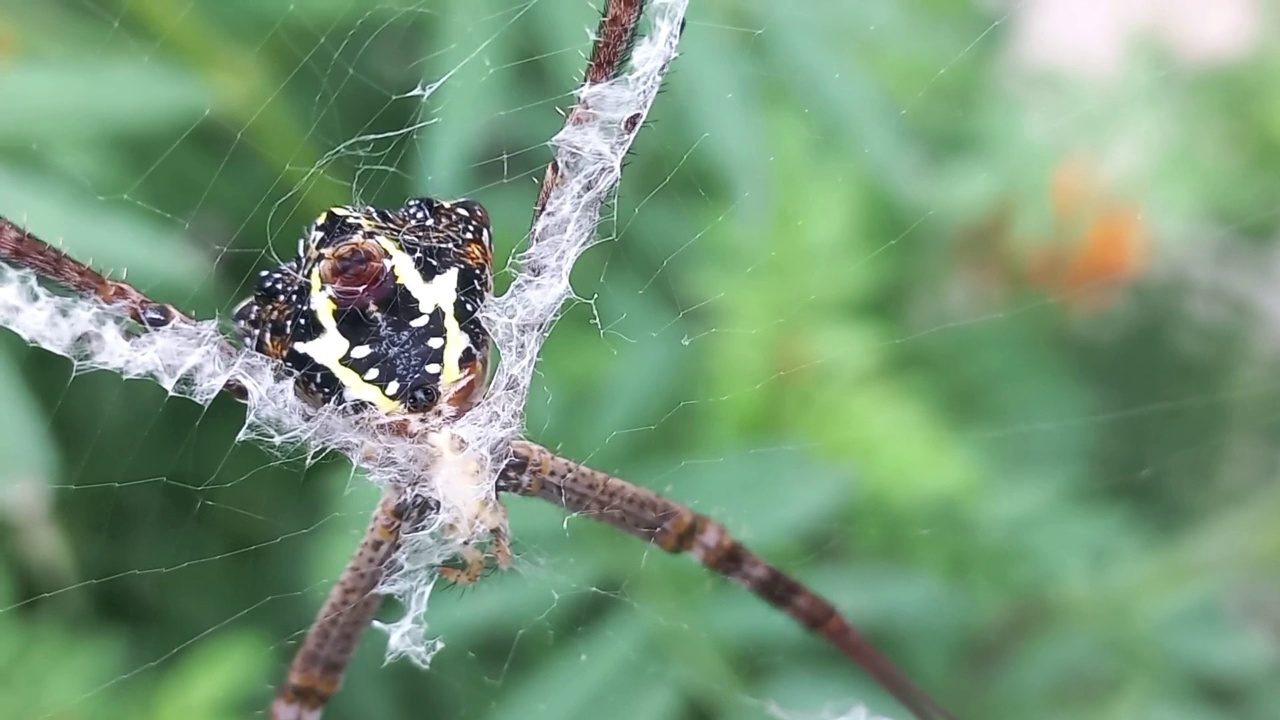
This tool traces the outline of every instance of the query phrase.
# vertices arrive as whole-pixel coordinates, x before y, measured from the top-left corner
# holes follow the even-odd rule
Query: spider
[[[435,442],[417,421],[429,412],[464,413],[484,395],[491,340],[477,313],[492,291],[492,237],[488,214],[477,201],[414,198],[398,209],[352,206],[331,208],[319,217],[299,243],[297,255],[278,267],[262,270],[252,295],[235,308],[233,322],[242,345],[275,360],[293,376],[297,393],[312,405],[390,418],[415,441]],[[612,526],[671,553],[687,553],[706,568],[741,585],[828,642],[865,671],[920,720],[955,720],[947,711],[867,641],[831,603],[745,548],[720,523],[651,491],[563,457],[530,441],[513,441],[495,487],[498,492],[538,498]],[[312,623],[268,712],[272,720],[317,719],[338,688],[359,640],[381,602],[379,587],[407,530],[437,509],[427,497],[390,493],[381,501],[357,550]],[[192,320],[171,305],[154,301],[127,283],[111,280],[0,217],[0,259],[78,293],[91,296],[127,315],[144,332]],[[585,74],[586,86],[616,78],[631,51],[644,3],[639,0],[608,0]],[[476,582],[488,561],[478,549],[466,547],[461,568],[440,567],[441,576],[457,584]],[[511,564],[501,505],[478,510],[495,533],[491,549],[499,568]],[[548,167],[536,204],[531,244],[538,241],[536,222],[563,180],[564,171],[554,160]],[[568,114],[567,124],[584,122],[590,109],[580,106]],[[623,122],[626,133],[638,131],[639,116]],[[230,383],[224,390],[243,399],[245,389]]]
[[[481,393],[486,379],[490,339],[477,314],[492,288],[492,249],[488,213],[478,202],[414,198],[397,211],[368,207],[334,207],[322,214],[299,243],[297,257],[277,268],[261,271],[254,293],[236,308],[233,320],[245,346],[278,360],[295,373],[298,393],[315,406],[332,403],[360,406],[391,415],[423,415],[442,405],[455,417],[470,408]],[[510,567],[510,554],[502,512],[496,508],[480,507],[483,524],[495,537],[494,551],[499,567]],[[483,554],[470,546],[464,547],[465,569],[439,568],[444,579],[458,583],[473,583],[484,570]]]

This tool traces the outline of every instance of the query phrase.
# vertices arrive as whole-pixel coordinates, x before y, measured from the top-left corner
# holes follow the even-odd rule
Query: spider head
[[[392,211],[368,207],[335,207],[322,214],[299,243],[298,256],[280,266],[261,272],[253,295],[238,306],[233,320],[245,346],[280,360],[296,373],[299,392],[315,403],[362,401],[387,412],[427,412],[443,402],[462,412],[477,400],[486,378],[490,339],[476,314],[492,289],[490,230],[487,212],[477,202],[417,198]]]

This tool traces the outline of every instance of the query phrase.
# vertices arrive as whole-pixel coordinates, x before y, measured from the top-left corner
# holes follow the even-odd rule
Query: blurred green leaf
[[[0,354],[0,376],[7,379],[0,383],[0,457],[5,457],[6,469],[0,476],[0,488],[5,488],[8,483],[21,482],[47,483],[58,476],[59,456],[44,418],[46,413],[38,398],[34,397],[28,384],[23,381],[19,365],[14,361],[10,343],[6,342]],[[0,489],[0,505],[3,505],[4,491]]]
[[[632,718],[656,717],[653,712],[668,704],[660,699],[663,675],[636,662],[635,651],[645,644],[645,627],[642,617],[614,611],[607,620],[562,646],[538,668],[512,684],[495,705],[492,714],[497,718],[529,713],[554,717],[597,717],[605,715]],[[638,706],[633,700],[655,694],[659,695]],[[548,694],[546,688],[556,688],[557,692]]]
[[[9,66],[0,75],[0,96],[6,97],[7,109],[0,117],[0,143],[57,143],[68,139],[126,134],[138,135],[168,131],[177,134],[188,129],[211,110],[212,93],[181,67],[153,60],[143,61],[116,59],[87,64],[81,61],[26,61]]]
[[[206,257],[178,232],[132,209],[120,208],[75,191],[42,174],[0,168],[0,214],[13,219],[41,238],[92,264],[96,269],[121,276],[127,268],[129,281],[159,297],[190,298],[192,290],[206,281],[211,273]]]
[[[198,643],[163,676],[163,681],[157,688],[150,715],[157,720],[182,717],[191,720],[216,720],[244,717],[246,701],[255,699],[259,691],[260,679],[270,667],[267,643],[259,638],[239,633],[225,633]]]
[[[32,617],[29,609],[13,607],[10,603],[14,596],[11,579],[4,565],[0,565],[0,695],[5,701],[0,704],[0,720],[19,720],[48,716],[76,717],[93,707],[92,716],[99,718],[123,718],[133,716],[123,710],[128,704],[126,693],[115,682],[124,666],[125,647],[115,639],[60,623],[56,618]]]

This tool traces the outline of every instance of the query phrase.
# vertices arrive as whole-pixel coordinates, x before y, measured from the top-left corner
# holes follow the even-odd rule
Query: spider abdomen
[[[297,373],[300,392],[320,403],[360,401],[388,412],[425,412],[445,398],[454,409],[465,410],[484,386],[490,339],[479,319],[479,310],[491,291],[491,234],[485,209],[473,201],[446,202],[427,198],[411,200],[398,211],[364,207],[337,207],[323,213],[300,244],[298,257],[278,268],[263,273],[254,295],[236,310],[236,324],[248,347],[280,359]]]

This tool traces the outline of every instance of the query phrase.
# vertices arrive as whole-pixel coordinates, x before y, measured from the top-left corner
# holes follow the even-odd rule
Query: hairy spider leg
[[[399,547],[404,526],[419,516],[426,504],[420,500],[408,500],[387,496],[381,501],[357,550],[332,589],[290,665],[285,682],[279,690],[270,710],[270,720],[316,720],[327,702],[340,688],[343,677],[364,630],[368,627],[382,600],[377,589]]]
[[[644,540],[674,554],[687,553],[705,567],[737,583],[827,641],[863,669],[920,720],[956,720],[952,715],[870,643],[830,602],[770,564],[735,540],[723,525],[655,492],[560,456],[529,441],[515,441],[511,448],[513,456],[500,478],[500,490],[551,501],[569,511],[584,514]]]
[[[153,302],[131,285],[109,279],[89,266],[74,259],[63,251],[32,235],[14,223],[0,216],[0,259],[31,270],[41,276],[77,293],[94,296],[106,303],[123,307],[133,321],[147,328],[159,328],[178,320],[191,320],[171,305]]]
[[[583,79],[583,87],[606,82],[619,76],[626,62],[630,58],[636,42],[639,21],[646,7],[646,0],[609,0],[606,4],[595,34],[595,39]],[[535,205],[531,227],[536,229],[552,192],[562,184],[562,172],[558,162],[553,159],[546,168]],[[565,126],[579,125],[586,121],[591,108],[578,103],[567,113]]]
[[[146,329],[159,329],[175,323],[194,323],[193,319],[169,304],[154,301],[141,291],[126,282],[114,281],[27,231],[12,221],[0,216],[0,261],[32,271],[39,277],[81,295],[95,297],[109,306],[121,309],[134,322]],[[246,389],[235,381],[229,381],[222,390],[241,400],[246,398]]]

